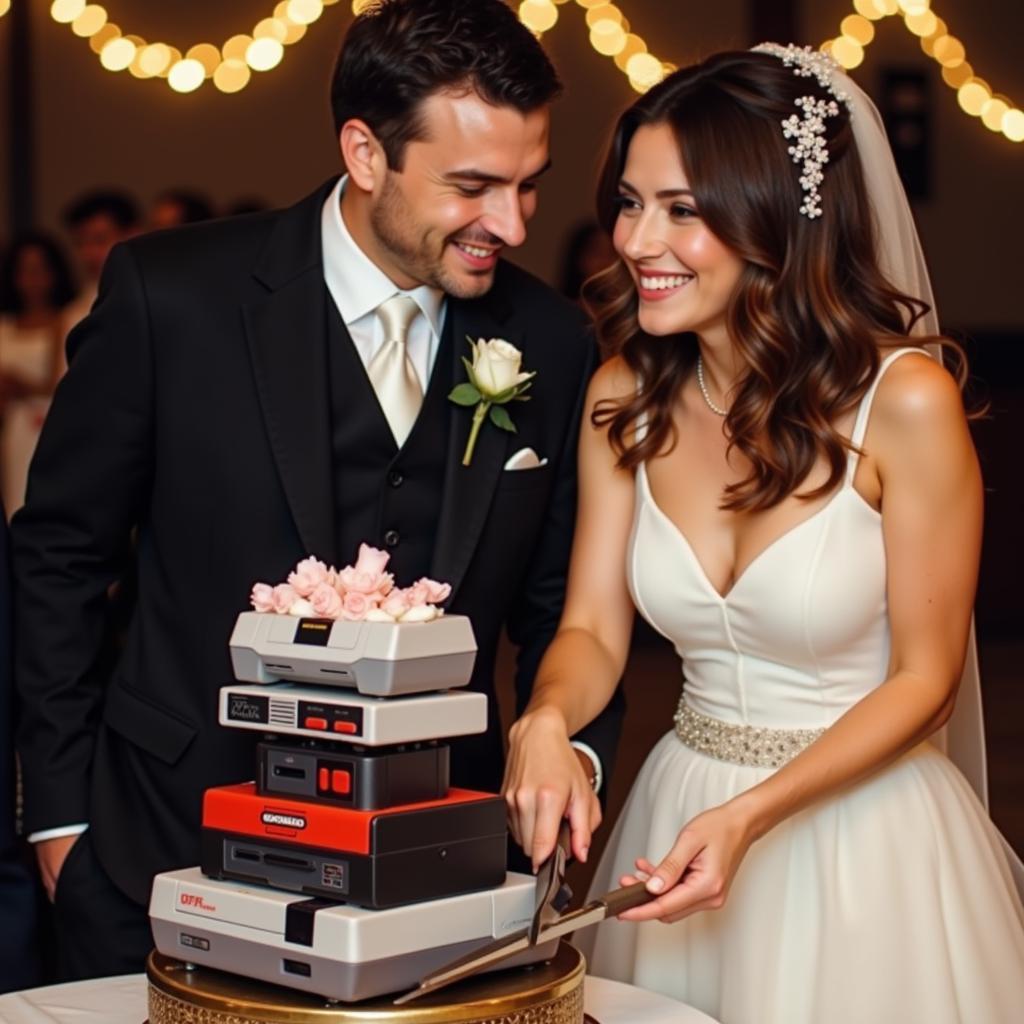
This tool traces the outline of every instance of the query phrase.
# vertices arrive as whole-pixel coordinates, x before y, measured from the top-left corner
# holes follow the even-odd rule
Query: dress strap
[[[850,439],[851,443],[857,448],[862,447],[873,402],[878,386],[890,366],[898,359],[905,355],[913,353],[931,356],[923,347],[903,347],[890,352],[881,362],[875,377],[860,403]],[[860,456],[856,450],[848,453],[848,463],[845,483],[852,486]]]

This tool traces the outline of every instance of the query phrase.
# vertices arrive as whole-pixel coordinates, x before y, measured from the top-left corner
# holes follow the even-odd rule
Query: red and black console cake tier
[[[253,783],[208,789],[203,803],[202,870],[209,877],[254,883],[373,908],[391,907],[499,886],[505,881],[507,842],[505,801],[495,795],[453,788],[444,799],[380,810],[357,810],[260,794]]]

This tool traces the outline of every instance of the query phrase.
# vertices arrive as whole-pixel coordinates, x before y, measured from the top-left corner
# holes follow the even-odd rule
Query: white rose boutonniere
[[[516,428],[505,406],[509,402],[530,400],[525,393],[532,385],[533,372],[523,372],[521,368],[522,354],[515,346],[502,339],[478,340],[467,338],[473,353],[472,360],[462,357],[470,380],[456,386],[449,395],[450,400],[461,406],[475,406],[470,433],[462,462],[466,466],[470,465],[481,425],[488,417],[495,427],[515,433]]]

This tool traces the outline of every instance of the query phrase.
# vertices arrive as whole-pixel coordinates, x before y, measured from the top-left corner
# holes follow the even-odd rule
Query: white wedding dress
[[[1010,1024],[1024,1019],[1024,914],[996,831],[967,781],[937,747],[924,742],[873,777],[790,818],[749,848],[722,910],[699,913],[675,924],[610,922],[577,937],[594,974],[638,985],[688,1002],[726,1024]],[[686,539],[653,500],[644,467],[637,471],[635,515],[628,557],[629,582],[636,606],[651,625],[675,644],[685,670],[681,723],[696,751],[671,730],[658,742],[637,778],[592,883],[594,894],[613,889],[641,855],[658,862],[687,821],[758,783],[775,769],[734,762],[765,757],[742,749],[786,740],[789,731],[825,729],[886,677],[890,645],[886,600],[886,562],[880,515],[854,490],[855,454],[842,487],[826,505],[776,540],[754,560],[724,597],[713,588]],[[759,739],[702,721],[700,717],[787,733]],[[862,444],[875,387],[859,408],[851,440]],[[878,376],[902,354],[905,348],[886,358]]]

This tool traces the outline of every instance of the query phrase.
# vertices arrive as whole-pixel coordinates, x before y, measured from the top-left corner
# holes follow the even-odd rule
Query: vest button
[[[404,476],[399,470],[392,470],[388,476],[388,483],[394,488],[400,487],[404,481]]]
[[[392,529],[385,532],[384,537],[385,545],[390,548],[393,548],[397,546],[400,540],[400,533],[396,530]]]

